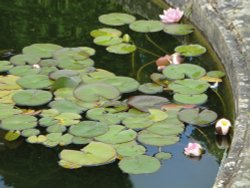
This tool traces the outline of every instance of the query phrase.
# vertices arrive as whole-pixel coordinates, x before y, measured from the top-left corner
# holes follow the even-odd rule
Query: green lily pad
[[[163,86],[167,85],[168,84],[166,78],[163,74],[157,73],[152,73],[150,76],[151,80],[158,85]]]
[[[88,69],[89,67],[93,67],[94,63],[94,61],[92,59],[88,58],[84,60],[77,60],[77,61],[72,59],[66,58],[65,59],[61,59],[59,64],[58,67],[64,69],[73,70],[77,70]]]
[[[155,158],[150,156],[144,155],[138,155],[136,156],[130,157],[126,157],[121,160],[118,165],[119,165],[119,167],[123,172],[131,174],[142,174],[153,173],[159,170],[161,165],[158,159]]]
[[[79,137],[74,136],[72,140],[72,141],[73,144],[84,145],[89,143],[93,140],[89,138]]]
[[[16,55],[10,58],[10,62],[14,65],[22,65],[31,64],[29,65],[37,64],[40,60],[40,58],[34,55],[30,54],[18,54],[20,55]]]
[[[129,27],[132,30],[136,32],[146,33],[151,32],[158,32],[162,30],[163,30],[164,26],[163,23],[157,20],[140,20],[136,21],[130,24]]]
[[[58,65],[59,63],[59,61],[54,59],[42,59],[42,60],[38,62],[40,63],[38,63],[40,67],[54,67]]]
[[[176,93],[184,94],[189,95],[195,95],[204,93],[210,86],[206,81],[200,80],[189,79],[186,79],[182,80],[177,80],[169,84],[169,89],[173,90]]]
[[[21,114],[22,112],[22,110],[13,108],[14,107],[8,107],[4,108],[0,108],[0,120],[7,118],[14,115]]]
[[[13,66],[14,65],[10,65],[12,64],[8,61],[0,61],[0,73],[9,71]]]
[[[53,117],[54,119],[58,120],[58,124],[62,126],[71,126],[76,124],[80,122],[81,116],[79,114],[67,112],[63,112],[65,113],[62,113]]]
[[[54,52],[62,48],[61,46],[55,44],[45,43],[35,43],[37,44],[33,44],[24,48],[23,48],[22,52],[26,55],[27,53],[27,55],[31,55],[41,58],[48,58],[52,57]]]
[[[66,77],[62,77],[58,79],[53,83],[52,87],[51,85],[51,90],[54,91],[61,88],[75,88],[79,83],[78,81],[72,78]]]
[[[225,73],[221,71],[209,71],[208,73],[207,71],[207,76],[215,78],[221,78],[225,76]]]
[[[41,143],[47,147],[54,147],[58,145],[62,136],[62,133],[49,133],[51,134],[47,134],[46,137],[47,139]]]
[[[204,104],[207,101],[208,97],[206,94],[191,95],[187,95],[175,93],[173,97],[176,102],[183,104],[198,105]]]
[[[31,136],[26,139],[27,142],[32,144],[36,144],[45,142],[47,139],[47,137],[43,135],[37,135],[39,136],[33,135],[35,136]]]
[[[10,117],[2,120],[0,126],[2,129],[7,130],[13,131],[14,130],[23,130],[33,128],[37,126],[37,119],[35,117],[27,115],[14,115]]]
[[[78,100],[89,102],[98,101],[102,99],[115,99],[119,97],[120,95],[120,93],[118,89],[117,89],[113,86],[109,84],[101,83],[95,83],[91,84],[82,84],[77,87],[74,91],[74,95]]]
[[[62,113],[67,112],[79,114],[86,110],[87,109],[83,108],[72,102],[67,100],[57,100],[52,102],[48,105],[53,109],[55,109],[59,112]]]
[[[108,129],[109,129],[107,124],[101,122],[89,121],[83,121],[79,123],[70,127],[69,132],[70,133],[75,136],[83,137],[88,138],[96,137],[97,136],[102,135],[108,131]]]
[[[189,45],[184,45],[178,46],[175,48],[175,52],[178,52],[184,56],[189,57],[194,57],[199,56],[205,53],[206,52],[206,48],[200,45],[196,44],[191,44]]]
[[[45,109],[47,110],[42,110],[42,113],[38,114],[42,117],[54,117],[60,114],[56,109]]]
[[[193,109],[185,109],[179,112],[178,117],[180,120],[186,123],[203,127],[206,126],[207,126],[212,123],[217,119],[217,114],[213,111],[205,109],[204,110],[197,108]]]
[[[140,85],[138,89],[140,92],[147,94],[154,94],[163,92],[163,87],[159,85],[151,83],[147,83]]]
[[[116,152],[114,148],[111,145],[103,143],[97,142],[90,142],[86,147],[81,150],[83,151],[69,150],[64,150],[59,154],[59,158],[62,160],[70,162],[74,164],[78,164],[81,166],[94,166],[103,165],[114,161],[116,157]]]
[[[38,129],[33,128],[31,129],[26,129],[21,132],[21,135],[25,137],[35,136],[40,134],[40,130]]]
[[[144,114],[146,115],[142,115],[133,117],[128,117],[126,118],[122,121],[125,126],[131,129],[142,129],[146,128],[150,126],[154,123],[150,118],[151,117],[147,114]]]
[[[158,146],[160,147],[161,146],[171,145],[177,143],[179,141],[179,137],[175,135],[164,135],[155,134],[147,130],[142,130],[144,131],[139,132],[138,137],[137,136],[138,141],[142,143],[147,145]]]
[[[40,75],[44,75],[48,76],[49,74],[58,70],[56,67],[41,67],[39,73]]]
[[[166,67],[163,71],[163,73],[166,77],[167,78],[171,80],[183,79],[186,77],[193,79],[198,79],[204,76],[206,73],[205,69],[197,65],[189,64],[179,64],[177,65],[170,65]]]
[[[122,38],[118,37],[104,36],[98,36],[100,37],[96,37],[93,42],[98,45],[105,46],[109,46],[116,45],[122,43],[123,39],[122,41]]]
[[[137,133],[131,129],[127,129],[123,126],[119,125],[111,125],[110,127],[109,125],[109,130],[104,134],[100,136],[96,137],[95,136],[95,140],[106,143],[113,144],[118,144],[128,142],[134,140],[136,137]]]
[[[112,112],[112,109],[102,108],[93,108],[95,109],[91,109],[87,111],[86,116],[88,119],[93,120],[100,121],[103,117],[104,116],[109,113],[113,113],[115,111],[113,110]]]
[[[19,79],[19,77],[12,75],[9,75],[5,76],[0,76],[0,90],[17,90],[22,88],[15,82]]]
[[[144,95],[140,95],[138,96],[130,97],[127,102],[129,106],[133,107],[141,111],[148,112],[149,109],[160,109],[162,105],[170,103],[168,102],[170,101],[166,98],[157,96]]]
[[[47,127],[57,125],[59,124],[59,121],[51,117],[44,117],[40,119],[39,120],[39,125],[43,127]]]
[[[49,74],[49,78],[53,80],[56,80],[62,77],[66,77],[70,78],[79,76],[79,73],[75,71],[71,70],[59,70],[54,72],[53,72]]]
[[[19,91],[12,96],[13,101],[18,105],[23,106],[38,106],[43,105],[49,102],[52,98],[52,94],[50,92],[41,90],[21,90],[23,91]]]
[[[22,77],[23,76],[30,75],[34,75],[39,73],[40,71],[40,69],[35,68],[31,68],[33,67],[29,65],[25,65],[21,66],[18,66],[14,67],[8,71],[10,72],[9,73],[13,75]]]
[[[165,24],[164,31],[164,32],[169,34],[172,35],[187,35],[193,32],[194,31],[194,27],[192,25],[188,24],[167,24],[166,26]]]
[[[17,84],[19,84],[22,88],[27,89],[43,89],[47,88],[52,85],[53,81],[50,80],[47,76],[43,75],[28,75],[23,77],[18,80],[17,79]]]
[[[104,14],[100,16],[98,17],[100,18],[98,18],[101,23],[112,26],[119,26],[131,23],[135,21],[137,19],[133,16],[128,14],[122,13],[110,13],[108,14]]]
[[[90,35],[95,38],[101,36],[107,36],[116,37],[120,37],[122,34],[122,32],[116,29],[112,28],[99,28],[101,29],[96,29],[92,31],[91,31]]]
[[[165,120],[168,116],[169,115],[165,112],[161,110],[157,109],[150,109],[148,110],[150,114],[149,118],[154,122],[157,122]]]
[[[155,157],[156,158],[161,161],[163,160],[167,160],[171,158],[172,156],[172,154],[167,152],[160,152],[156,154]]]
[[[48,127],[47,127],[46,131],[49,133],[62,133],[66,131],[66,127],[65,126],[57,125],[52,125]]]
[[[4,139],[8,141],[13,141],[17,140],[20,136],[20,131],[9,131],[4,135]]]
[[[107,51],[111,53],[118,54],[128,54],[133,52],[137,49],[135,45],[131,44],[124,43],[120,43],[120,44],[113,45],[106,48]]]
[[[116,145],[116,150],[119,155],[123,157],[130,157],[138,155],[141,155],[145,153],[146,152],[146,148],[144,146],[140,145],[134,141],[132,141],[130,142],[124,143]]]
[[[59,60],[66,59],[70,59],[78,61],[87,59],[91,56],[95,54],[95,50],[93,48],[87,47],[77,47],[73,48],[63,48],[59,50],[56,51],[53,55],[54,59]]]

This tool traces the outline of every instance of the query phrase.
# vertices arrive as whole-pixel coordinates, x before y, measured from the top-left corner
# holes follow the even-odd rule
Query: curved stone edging
[[[192,13],[189,19],[202,31],[217,53],[226,69],[233,90],[236,112],[236,117],[234,127],[234,134],[231,146],[228,155],[223,160],[213,187],[216,188],[237,188],[241,187],[248,188],[250,187],[250,114],[250,105],[249,101],[250,97],[250,85],[249,80],[250,70],[250,56],[247,52],[250,48],[250,35],[249,31],[250,19],[246,20],[245,17],[250,9],[250,4],[245,0],[234,0],[224,1],[220,0],[216,1],[212,0],[166,0],[166,2],[175,7],[180,7],[184,10],[186,5],[192,8]]]

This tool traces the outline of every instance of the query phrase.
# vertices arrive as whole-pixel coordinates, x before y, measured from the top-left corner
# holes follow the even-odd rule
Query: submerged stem
[[[208,137],[207,136],[200,128],[196,127],[196,131],[197,129],[205,138],[210,145],[211,143]]]
[[[155,60],[153,60],[143,65],[138,69],[136,79],[137,77],[138,82],[140,79],[140,75],[143,69],[149,65],[155,62]]]
[[[146,37],[148,41],[160,50],[165,53],[167,53],[167,51],[165,50],[155,42],[150,38],[148,34],[145,34]]]
[[[139,47],[137,47],[137,49],[145,53],[147,53],[151,55],[159,58],[161,55],[154,53],[146,49]]]
[[[131,63],[132,73],[134,76],[135,72],[135,52],[133,52],[131,56]]]
[[[223,107],[223,112],[225,112],[226,106],[223,99],[222,98],[220,94],[219,94],[217,89],[212,89],[212,91],[216,94],[220,101]]]

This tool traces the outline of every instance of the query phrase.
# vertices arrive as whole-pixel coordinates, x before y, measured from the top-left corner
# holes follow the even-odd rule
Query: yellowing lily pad
[[[23,77],[18,80],[17,79],[17,84],[19,84],[22,88],[27,89],[42,89],[47,88],[52,85],[53,81],[49,80],[47,76],[43,75],[28,75]]]
[[[150,114],[151,114],[149,118],[153,121],[156,122],[162,121],[166,119],[168,117],[167,113],[161,110],[157,109],[150,109],[148,110]]]
[[[208,73],[207,71],[207,76],[215,78],[221,78],[225,76],[225,73],[221,71],[209,71]]]

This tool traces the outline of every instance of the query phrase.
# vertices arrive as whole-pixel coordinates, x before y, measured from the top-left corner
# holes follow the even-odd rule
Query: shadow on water
[[[3,180],[0,180],[0,186],[8,186],[17,188],[64,187],[76,188],[80,187],[95,188],[160,188],[164,187],[179,188],[207,188],[211,187],[214,181],[224,150],[217,147],[213,128],[203,128],[199,130],[191,126],[187,126],[186,130],[181,136],[181,141],[174,145],[162,148],[163,151],[172,152],[173,158],[164,163],[161,168],[157,173],[145,175],[128,175],[121,172],[116,163],[99,167],[83,168],[76,170],[67,170],[63,169],[57,165],[58,155],[62,148],[49,149],[42,146],[27,144],[20,140],[0,146],[0,174]],[[59,44],[67,47],[82,46],[89,46],[94,48],[98,51],[93,58],[96,63],[96,67],[105,69],[114,72],[118,75],[130,76],[135,78],[142,83],[148,82],[150,74],[156,71],[154,63],[149,63],[161,56],[166,54],[154,46],[147,40],[145,34],[133,33],[126,26],[118,28],[129,34],[130,34],[136,45],[151,51],[156,55],[149,54],[142,51],[138,51],[133,55],[120,56],[106,53],[104,48],[94,45],[89,34],[91,30],[102,27],[105,27],[98,22],[98,16],[104,13],[115,12],[127,12],[135,15],[139,18],[146,18],[157,19],[162,10],[158,5],[160,0],[50,0],[0,0],[0,22],[1,26],[0,35],[0,50],[5,49],[14,49],[15,53],[20,53],[23,47],[35,43],[47,42]],[[185,43],[200,42],[197,38],[191,36],[176,38],[162,32],[154,34],[148,36],[167,52],[172,53],[174,48],[178,45]],[[206,147],[207,153],[198,161],[194,161],[189,159],[183,155],[183,149],[187,143],[194,140],[201,142]],[[209,97],[208,107],[218,112],[219,117],[230,117],[233,112],[233,108],[229,108],[223,109],[220,101],[214,93],[210,92]],[[219,58],[214,58],[215,54],[207,53],[206,55],[192,60],[191,63],[203,65],[207,70],[211,70],[222,67],[215,65]],[[147,147],[149,156],[157,152],[157,147]],[[229,92],[229,85],[227,82],[222,85],[222,93]]]

